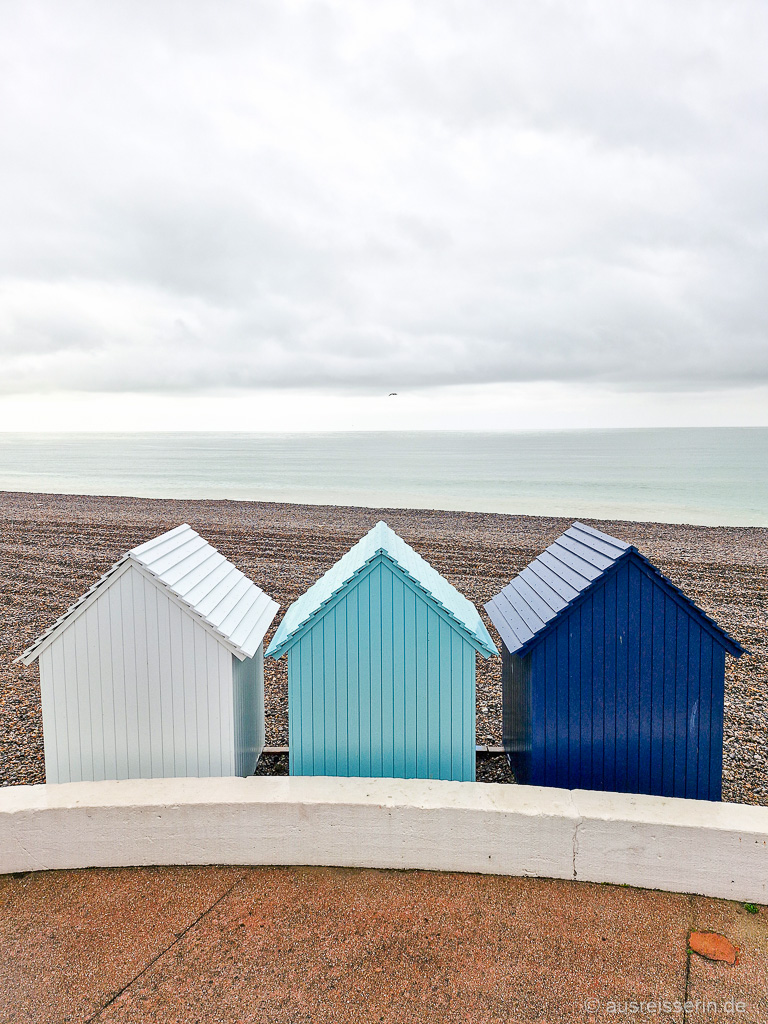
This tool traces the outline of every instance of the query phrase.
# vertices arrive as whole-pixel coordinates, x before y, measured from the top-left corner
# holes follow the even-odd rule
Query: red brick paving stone
[[[709,960],[723,962],[733,965],[737,962],[739,949],[729,939],[715,932],[704,932],[699,931],[691,933],[689,940],[689,947],[695,953]]]
[[[57,1023],[87,1020],[172,942],[243,875],[240,868],[125,868],[31,873],[20,876],[0,875],[0,1022],[18,1024]]]
[[[728,937],[740,950],[737,965],[709,961],[691,954],[688,993],[689,1000],[700,1003],[688,1016],[686,1024],[704,1024],[702,1022],[731,1020],[736,1024],[768,1024],[768,909],[760,906],[758,914],[751,914],[745,910],[743,904],[700,897],[691,897],[693,929],[719,933]],[[723,1006],[729,1001],[745,1003],[744,1008],[729,1013]]]
[[[290,1024],[318,1024],[369,1021],[406,1022],[500,1022],[616,1020],[609,1016],[584,1014],[584,1001],[623,997],[684,996],[690,904],[687,897],[639,890],[558,881],[470,875],[321,868],[250,868],[242,883],[98,1018],[106,1024],[231,1021]]]

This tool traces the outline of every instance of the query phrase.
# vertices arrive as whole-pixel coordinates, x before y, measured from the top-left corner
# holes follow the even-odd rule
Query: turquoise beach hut
[[[289,699],[290,773],[296,775],[420,778],[473,781],[475,777],[475,654],[488,658],[498,653],[475,607],[383,522],[379,522],[287,611],[266,654],[276,659],[288,654]]]

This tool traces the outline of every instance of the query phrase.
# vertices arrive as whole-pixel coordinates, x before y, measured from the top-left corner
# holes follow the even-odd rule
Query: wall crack
[[[584,824],[583,818],[579,817],[574,828],[573,838],[572,861],[572,877],[575,881],[578,876],[578,870],[577,865],[579,850],[580,833]]]

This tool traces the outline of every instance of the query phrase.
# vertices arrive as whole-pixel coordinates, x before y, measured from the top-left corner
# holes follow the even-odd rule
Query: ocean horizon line
[[[0,437],[0,491],[158,498],[248,500],[372,508],[403,508],[729,526],[768,526],[768,427],[734,428],[637,428],[512,432],[440,431],[378,431],[291,433],[187,432],[83,433],[66,435],[7,433]]]
[[[768,423],[752,425],[737,424],[724,426],[698,425],[638,426],[631,425],[576,427],[561,427],[469,428],[393,428],[389,429],[357,427],[345,429],[247,430],[229,430],[225,429],[193,430],[170,428],[157,428],[150,430],[89,430],[60,428],[55,430],[44,430],[0,429],[0,438],[20,436],[58,438],[81,436],[125,437],[140,436],[209,436],[214,435],[250,437],[306,436],[364,434],[368,435],[457,434],[498,436],[502,435],[562,434],[569,435],[574,434],[650,432],[725,431],[768,431]]]

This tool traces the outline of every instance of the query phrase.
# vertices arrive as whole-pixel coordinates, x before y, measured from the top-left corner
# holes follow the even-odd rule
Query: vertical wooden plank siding
[[[576,670],[579,677],[579,731],[578,746],[579,778],[583,780],[589,779],[591,786],[592,767],[594,711],[592,682],[593,662],[592,658],[593,624],[593,607],[594,599],[591,595],[582,605],[581,610],[579,636],[579,653]]]
[[[156,599],[156,630],[159,653],[157,665],[157,681],[161,721],[162,773],[164,777],[172,777],[178,774],[176,768],[176,759],[174,686],[173,660],[171,656],[171,603]],[[160,684],[160,680],[165,680],[165,685]]]
[[[652,690],[651,680],[652,664],[653,594],[654,586],[650,578],[637,569],[640,579],[640,627],[638,636],[639,654],[638,665],[640,692],[639,739],[639,779],[638,792],[651,793],[651,730]]]
[[[541,679],[540,672],[544,673],[544,684],[546,713],[545,724],[545,742],[547,753],[543,779],[540,784],[554,786],[558,786],[558,702],[557,679],[557,632],[550,632],[544,641],[543,648],[543,662],[538,665],[535,674],[531,668],[531,675]]]
[[[345,617],[347,660],[346,659],[348,705],[346,710],[347,726],[347,750],[348,754],[347,771],[350,776],[361,775],[361,725],[362,719],[360,697],[360,672],[358,620],[358,605],[359,589],[354,589],[348,595],[345,605]]]
[[[640,673],[641,643],[641,574],[635,563],[629,562],[628,570],[627,602],[628,606],[627,629],[627,762],[626,785],[621,791],[630,792],[640,792],[640,762],[641,734],[646,725],[643,721],[643,708],[641,700],[641,677]]]
[[[720,800],[722,795],[723,718],[724,714],[724,687],[722,683],[725,669],[725,650],[717,644],[713,644],[711,713],[711,737],[709,761],[709,791],[708,800]]]
[[[291,774],[327,774],[370,777],[435,778],[473,780],[475,765],[475,650],[393,565],[381,558],[319,616],[289,650],[289,717]]]
[[[379,567],[381,639],[380,643],[381,673],[380,697],[381,703],[380,742],[381,750],[381,777],[394,777],[394,709],[395,691],[393,637],[396,611],[394,606],[395,596],[393,585],[393,574]],[[328,747],[334,746],[334,737],[327,736]]]
[[[676,721],[676,670],[677,648],[677,604],[669,596],[665,596],[664,604],[663,707],[662,791],[674,795],[675,787]]]
[[[79,751],[81,770],[84,778],[94,778],[93,748],[91,724],[89,712],[90,708],[90,687],[86,669],[85,685],[83,687],[80,672],[80,665],[87,666],[88,658],[86,629],[84,620],[82,615],[74,624],[71,630],[71,657],[67,659],[67,669],[71,674],[71,683],[74,690],[79,722],[80,747]],[[68,652],[65,646],[65,658]]]
[[[289,684],[288,719],[289,739],[289,774],[302,774],[297,768],[297,752],[302,751],[301,726],[302,709],[300,699],[293,699],[295,694],[300,693],[300,672],[297,666],[299,658],[300,645],[295,645],[288,650],[287,657]],[[295,681],[295,690],[293,686],[291,681]]]
[[[152,777],[162,777],[164,771],[165,755],[164,749],[162,691],[160,668],[161,656],[161,641],[158,629],[158,592],[156,587],[143,577],[137,575],[136,579],[142,589],[144,620],[143,629],[146,658],[148,732],[150,743]]]
[[[301,716],[300,733],[302,744],[298,749],[300,774],[314,774],[314,766],[312,758],[314,747],[312,738],[313,730],[312,647],[312,634],[306,634],[300,641],[298,656],[299,678],[301,688],[300,699]],[[291,738],[290,746],[294,746]]]
[[[349,675],[347,663],[347,608],[346,605],[335,608],[335,630],[332,638],[336,676],[335,736],[346,736],[348,731],[349,683]],[[349,775],[348,765],[350,757],[349,742],[336,745],[337,773],[343,775]]]
[[[549,772],[545,725],[548,713],[546,686],[539,686],[532,690],[529,684],[532,674],[541,679],[545,667],[541,662],[546,660],[546,644],[541,644],[534,648],[527,657],[514,659],[512,675],[516,688],[515,702],[517,706],[516,717],[519,721],[517,744],[520,749],[516,761],[515,777],[519,783],[524,777],[530,784],[542,784]],[[535,777],[531,777],[531,764],[542,765]]]
[[[686,797],[687,749],[688,687],[688,639],[690,618],[682,607],[674,606],[670,611],[670,619],[673,619],[676,637],[676,658],[674,676],[674,735],[673,796]]]
[[[222,655],[219,672],[231,667],[233,681],[232,696],[233,709],[227,717],[234,722],[234,763],[231,773],[225,770],[225,765],[221,765],[221,774],[234,774],[244,777],[252,774],[263,749],[265,740],[263,644],[252,657],[242,661],[217,644]],[[225,745],[222,741],[220,745],[223,753]],[[226,710],[222,705],[222,719]]]
[[[514,739],[514,730],[522,728],[520,717],[516,713],[512,683],[512,661],[517,655],[511,654],[507,648],[502,646],[501,655],[502,661],[501,668],[502,700],[502,744],[514,771],[514,752],[515,748]]]
[[[556,664],[557,682],[558,731],[557,742],[557,785],[567,787],[570,775],[570,741],[571,723],[569,689],[569,656],[570,632],[567,617],[558,623],[555,630],[557,654]],[[539,682],[536,678],[532,684],[536,688]]]
[[[502,669],[503,707],[503,742],[519,782],[717,800],[721,795],[725,648],[639,562],[624,561],[520,657],[504,651]]]
[[[119,597],[120,613],[117,622],[121,644],[121,655],[123,663],[123,698],[126,716],[126,737],[125,746],[127,757],[127,778],[142,778],[141,765],[141,756],[147,740],[139,733],[139,713],[138,684],[136,666],[136,651],[134,643],[135,630],[132,580],[133,570],[123,574],[114,585]],[[64,638],[72,631],[68,630],[63,633]]]
[[[157,585],[130,567],[99,595],[40,655],[47,781],[54,782],[236,773],[232,655]],[[249,663],[251,693],[241,707],[250,717],[251,733],[246,737],[249,751],[263,747],[263,651],[259,651]]]
[[[687,746],[686,779],[686,797],[697,799],[699,790],[699,765],[700,761],[699,744],[699,727],[701,710],[700,689],[700,669],[701,631],[690,628],[688,640],[688,663],[687,667],[688,683]]]
[[[367,777],[376,774],[372,762],[372,719],[373,715],[372,688],[372,654],[369,639],[371,616],[371,583],[370,576],[365,576],[357,587],[352,589],[351,593],[357,593],[357,621],[356,636],[358,661],[360,761],[359,762],[359,775]],[[313,774],[311,767],[303,774]],[[348,595],[345,600],[350,600]]]
[[[105,779],[117,779],[118,775],[114,675],[113,660],[110,655],[111,628],[110,617],[110,603],[106,595],[93,606],[96,613],[95,635],[98,652],[98,663],[95,672],[100,684],[102,700],[102,727]]]
[[[431,607],[427,606],[427,673],[426,680],[427,702],[427,778],[440,778],[440,726],[441,704],[440,698],[441,664],[439,617]]]
[[[406,724],[405,701],[405,671],[406,661],[405,636],[405,593],[407,589],[399,577],[391,575],[392,597],[391,672],[393,694],[392,711],[392,761],[391,776],[406,778]]]
[[[184,737],[191,737],[191,742],[184,744],[186,771],[189,776],[194,777],[201,775],[201,753],[198,745],[197,708],[197,681],[195,669],[196,659],[194,622],[180,610],[179,615],[181,638],[181,648],[184,665],[184,670],[182,683],[184,695]]]
[[[133,777],[153,777],[153,757],[150,715],[149,678],[146,622],[146,596],[144,588],[145,579],[138,573],[129,570],[121,578],[128,589],[132,612],[131,617],[132,631],[125,640],[125,648],[131,658],[136,706],[138,753],[138,775]]]
[[[127,713],[127,703],[125,689],[126,668],[123,653],[123,636],[121,620],[122,605],[120,589],[114,583],[97,602],[107,601],[109,609],[109,634],[102,636],[102,663],[107,662],[111,665],[114,699],[114,728],[116,752],[115,779],[125,779],[129,777]]]
[[[460,663],[455,669],[452,663],[452,649],[451,640],[454,629],[444,618],[436,615],[438,639],[438,677],[436,681],[438,697],[438,719],[437,732],[439,740],[439,754],[437,778],[448,779],[454,778],[452,771],[452,722],[453,716],[452,693],[452,679],[454,671],[461,671]],[[457,712],[460,717],[460,707]]]
[[[419,733],[418,724],[419,708],[418,667],[417,614],[417,599],[415,593],[408,588],[403,587],[403,659],[402,664],[404,692],[404,778],[417,778]],[[406,656],[407,652],[411,652],[411,656]]]
[[[649,637],[651,649],[651,714],[650,793],[657,794],[663,792],[663,727],[664,705],[664,661],[665,639],[664,618],[666,595],[657,586],[653,586],[652,599],[652,631]]]
[[[61,731],[63,723],[63,716],[56,715],[56,702],[53,690],[53,682],[52,651],[50,647],[42,652],[39,659],[40,671],[45,763],[45,774],[46,782],[55,783],[65,781],[62,777],[63,767],[60,761],[59,748],[59,738],[57,734],[57,728]]]
[[[83,748],[79,750],[80,770],[84,778],[105,779],[104,744],[102,732],[92,726],[92,717],[100,719],[103,713],[101,696],[98,686],[99,653],[96,644],[98,639],[95,610],[92,606],[73,625],[72,632],[74,640],[73,657],[70,662],[68,648],[64,645],[64,657],[68,672],[73,664],[74,684],[77,692],[78,720],[78,737],[83,737]],[[71,759],[75,760],[75,750]],[[84,676],[81,667],[85,667]]]
[[[629,647],[628,566],[625,562],[614,576],[616,612],[615,643],[615,763],[614,786],[620,791],[626,791],[627,785],[629,744],[628,739],[628,724],[631,711],[628,702],[628,651]]]
[[[194,653],[195,713],[198,764],[197,775],[206,776],[211,774],[211,757],[209,733],[209,725],[207,718],[208,695],[207,690],[208,683],[206,651],[208,634],[204,631],[194,628],[196,624],[189,620],[192,626],[193,635],[192,648]]]
[[[369,654],[370,706],[370,771],[373,776],[380,777],[383,773],[383,760],[382,737],[383,664],[382,649],[385,642],[384,629],[385,624],[382,618],[382,569],[380,564],[375,566],[370,575],[370,602],[368,607],[367,642]]]
[[[600,588],[594,594],[592,600],[593,611],[592,656],[592,761],[591,767],[593,788],[604,789],[605,747],[605,677],[604,673],[605,623],[605,588]]]
[[[476,781],[476,755],[475,748],[476,726],[476,666],[478,654],[470,644],[462,644],[463,658],[462,717],[464,724],[461,737],[462,761],[462,781]]]
[[[189,653],[186,657],[182,631],[183,611],[173,602],[168,603],[169,631],[169,649],[177,653],[171,660],[171,682],[170,689],[174,715],[173,728],[174,771],[177,776],[184,777],[191,774],[187,757],[186,730],[182,727],[177,727],[177,723],[185,723],[187,719],[187,704],[191,702],[192,694],[187,694],[185,685],[186,673],[186,664],[189,660]]]
[[[712,755],[712,637],[703,632],[700,639],[699,670],[698,678],[700,698],[698,726],[698,783],[697,787],[699,800],[708,800],[710,791],[710,759]]]
[[[699,773],[697,789],[699,799],[708,799],[709,789],[709,763],[711,755],[711,725],[713,644],[710,636],[702,632],[700,640],[700,708],[699,731]]]
[[[417,712],[416,731],[417,735],[416,752],[416,778],[429,778],[428,747],[428,719],[429,695],[426,683],[428,670],[428,606],[414,594],[415,608],[414,632],[415,654],[415,676],[414,683],[417,701]]]
[[[577,607],[571,615],[565,620],[568,627],[568,648],[567,652],[568,664],[567,684],[569,715],[568,738],[568,777],[581,780],[581,681],[580,677],[581,661],[580,656],[581,634],[581,608]]]
[[[85,626],[86,655],[88,668],[89,689],[91,712],[91,737],[93,764],[93,776],[95,780],[107,779],[105,753],[104,730],[96,725],[104,720],[104,711],[103,690],[99,676],[100,660],[97,608],[91,605],[82,616]]]
[[[604,627],[603,646],[604,691],[603,696],[603,780],[606,790],[615,791],[617,774],[617,749],[619,738],[617,724],[620,720],[620,710],[617,703],[618,699],[617,688],[614,684],[617,677],[618,656],[617,647],[617,633],[609,624],[617,622],[617,589],[615,576],[606,580],[603,590],[603,623]]]
[[[337,693],[336,648],[336,610],[334,607],[322,621],[322,644],[317,646],[322,653],[321,659],[322,663],[320,674],[328,679],[331,688],[330,699],[324,699],[318,723],[322,726],[322,734],[328,741],[324,746],[324,754],[323,775],[335,775],[337,766],[336,725],[337,711],[336,707]]]

